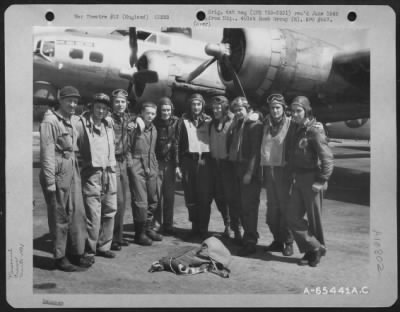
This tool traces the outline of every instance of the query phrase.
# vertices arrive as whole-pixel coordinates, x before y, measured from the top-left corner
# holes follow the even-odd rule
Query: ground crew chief
[[[103,93],[98,93],[93,96],[92,102],[90,105],[90,110],[81,115],[77,128],[79,134],[78,143],[82,159],[82,188],[87,219],[87,226],[88,236],[86,250],[87,254],[94,260],[94,255],[110,258],[114,258],[115,254],[110,249],[113,237],[114,219],[117,209],[117,186],[115,168],[116,164],[115,157],[114,134],[112,123],[106,120],[111,106],[110,97]]]
[[[244,231],[243,240],[243,246],[238,253],[239,256],[246,256],[256,252],[256,246],[259,236],[257,229],[259,205],[260,201],[261,182],[259,162],[260,160],[260,148],[262,136],[262,123],[249,117],[251,110],[250,106],[246,98],[242,97],[236,97],[231,104],[231,110],[235,115],[235,119],[228,135],[227,143],[229,160],[234,161],[235,175],[235,185],[233,192],[235,199],[241,206],[240,211],[241,219]]]
[[[145,246],[152,245],[152,241],[162,241],[162,236],[153,230],[154,215],[158,205],[157,186],[158,165],[155,153],[155,147],[157,139],[157,131],[152,122],[156,116],[157,106],[153,103],[147,102],[142,104],[141,114],[141,118],[144,122],[144,128],[138,127],[130,134],[129,139],[128,152],[127,156],[129,181],[131,193],[133,214],[135,230],[135,235],[134,239],[135,243]]]
[[[173,227],[175,180],[175,172],[177,165],[177,126],[179,118],[173,115],[174,110],[174,106],[169,97],[164,97],[159,100],[158,107],[158,114],[154,122],[157,129],[156,155],[159,167],[158,182],[158,191],[159,195],[158,206],[156,213],[156,219],[162,226],[162,230],[164,234],[172,235],[176,233]]]
[[[323,232],[321,220],[321,214],[323,191],[327,186],[327,182],[333,170],[333,156],[328,144],[326,136],[322,125],[313,118],[311,105],[307,97],[303,96],[298,96],[293,99],[291,106],[292,116],[294,123],[293,127],[290,128],[287,140],[288,152],[287,156],[289,167],[293,175],[293,180],[291,188],[291,196],[287,212],[288,224],[293,233],[296,242],[301,253],[305,253],[304,257],[299,261],[299,265],[308,265],[315,267],[320,261],[321,256],[325,254],[326,250],[324,244]],[[303,219],[305,214],[307,214],[307,220]]]
[[[129,244],[127,240],[123,239],[123,234],[124,216],[127,204],[130,206],[127,200],[127,193],[129,190],[129,183],[127,171],[127,163],[128,143],[129,133],[134,129],[134,116],[127,112],[128,99],[127,101],[128,94],[126,90],[121,89],[117,89],[112,92],[112,105],[113,111],[111,116],[115,137],[116,178],[117,180],[117,212],[115,217],[113,241],[111,246],[111,250],[121,250],[121,246],[128,246]]]
[[[290,117],[286,116],[285,111],[287,107],[284,97],[280,94],[272,94],[267,99],[267,104],[269,108],[269,114],[264,120],[264,124],[260,163],[263,169],[263,175],[267,196],[267,210],[266,221],[273,236],[273,241],[266,249],[266,251],[281,252],[286,256],[291,256],[293,253],[293,236],[287,225],[286,213],[289,195],[290,180],[285,158],[285,147],[287,135],[291,121]]]
[[[71,86],[66,86],[59,91],[59,102],[55,109],[49,109],[45,114],[40,127],[40,158],[41,162],[40,181],[47,206],[49,227],[53,242],[53,252],[55,260],[55,267],[60,270],[71,272],[79,270],[77,266],[88,267],[92,264],[87,258],[83,257],[86,237],[86,222],[81,189],[81,181],[78,164],[75,156],[77,135],[75,125],[78,119],[74,114],[80,95],[77,89]],[[69,243],[67,249],[67,239]]]
[[[212,177],[210,167],[209,125],[212,119],[204,113],[205,100],[201,94],[195,93],[189,97],[187,101],[189,112],[182,115],[178,127],[178,166],[176,170],[177,176],[182,177],[182,182],[184,191],[185,203],[188,209],[189,217],[189,221],[192,223],[191,236],[204,239],[208,234],[208,229],[212,197]]]

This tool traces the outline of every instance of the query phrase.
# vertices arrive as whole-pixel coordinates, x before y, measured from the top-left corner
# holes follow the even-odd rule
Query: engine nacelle
[[[258,101],[264,99],[273,92],[283,93],[288,97],[301,94],[306,96],[316,93],[328,79],[331,70],[333,55],[340,49],[320,40],[311,38],[291,30],[283,29],[248,29],[224,29],[223,42],[230,44],[231,52],[230,59],[237,73],[247,95],[252,96]],[[219,66],[220,76],[227,89],[235,93],[232,78],[224,65],[220,61]]]
[[[203,94],[207,101],[208,94],[225,94],[225,88],[219,78],[216,64],[210,68],[190,83],[183,82],[181,78],[192,71],[200,65],[205,60],[199,58],[162,51],[148,51],[141,56],[136,65],[138,71],[145,70],[155,71],[158,75],[158,82],[154,83],[146,83],[136,82],[134,87],[138,105],[146,101],[150,101],[157,103],[160,98],[164,96],[170,97],[175,106],[176,111],[178,114],[186,111],[185,103],[189,93],[197,92]]]

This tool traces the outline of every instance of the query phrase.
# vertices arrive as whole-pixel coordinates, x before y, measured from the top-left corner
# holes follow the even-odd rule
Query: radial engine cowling
[[[337,52],[338,48],[320,40],[311,38],[291,30],[283,29],[224,29],[222,42],[230,44],[231,52],[230,59],[247,94],[255,96],[257,100],[262,100],[273,92],[280,92],[290,97],[298,94],[309,95],[320,89],[328,78],[331,68],[333,55]],[[234,85],[230,73],[221,61],[219,63],[219,72],[221,79],[228,89],[234,93]]]

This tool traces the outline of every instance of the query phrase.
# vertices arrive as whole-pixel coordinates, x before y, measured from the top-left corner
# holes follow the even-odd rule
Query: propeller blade
[[[240,95],[246,97],[243,87],[237,74],[229,58],[229,55],[224,55],[222,60],[230,72],[232,77],[233,77],[233,81],[236,89],[240,91]]]
[[[135,84],[138,83],[144,84],[149,83],[154,83],[158,82],[158,74],[156,71],[148,70],[141,70],[133,74],[133,80]]]
[[[135,63],[136,63],[138,59],[137,54],[138,49],[137,38],[136,27],[129,27],[129,43],[131,51],[130,58],[130,66],[133,67]]]
[[[207,60],[201,64],[195,69],[187,75],[183,77],[182,76],[182,80],[186,82],[190,82],[196,78],[204,72],[210,65],[214,63],[217,59],[218,58],[214,57],[212,58]]]

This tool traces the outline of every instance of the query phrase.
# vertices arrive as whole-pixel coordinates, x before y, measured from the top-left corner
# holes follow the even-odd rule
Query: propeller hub
[[[230,45],[227,43],[220,43],[216,44],[214,43],[210,43],[205,46],[205,53],[210,56],[217,57],[215,58],[221,59],[224,55],[228,55],[229,56],[231,51],[230,50]]]

